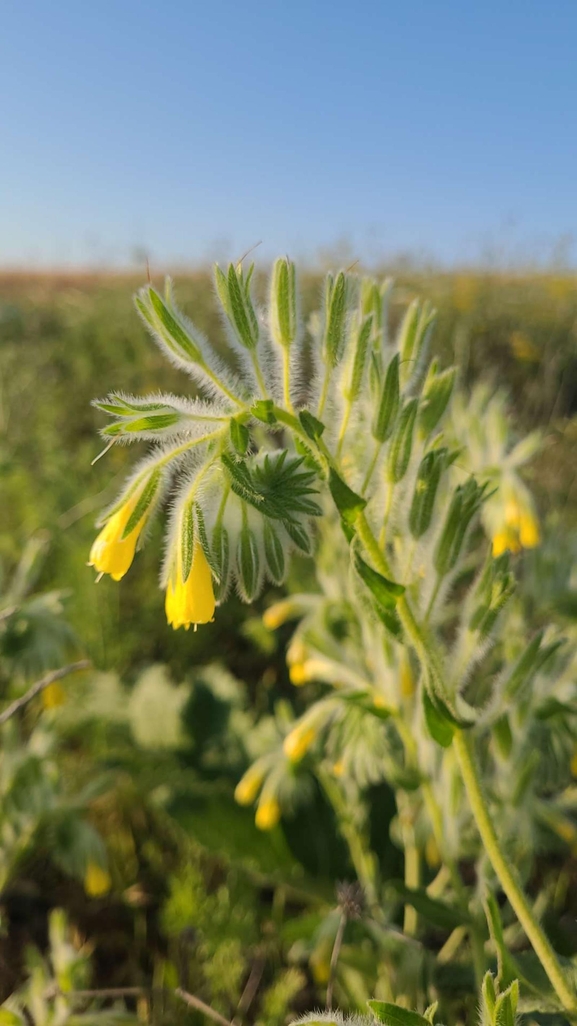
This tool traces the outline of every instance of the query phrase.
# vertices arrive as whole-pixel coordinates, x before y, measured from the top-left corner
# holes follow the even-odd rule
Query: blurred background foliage
[[[234,788],[251,762],[267,751],[304,707],[302,695],[290,685],[284,656],[290,627],[270,634],[262,624],[262,612],[281,592],[272,590],[250,608],[230,598],[212,624],[196,632],[173,632],[166,624],[157,580],[159,528],[120,586],[106,578],[97,585],[86,563],[97,514],[120,486],[132,457],[119,445],[94,465],[102,417],[89,403],[115,386],[130,392],[183,390],[182,376],[167,365],[135,316],[131,299],[140,277],[3,275],[0,282],[0,692],[4,702],[18,695],[43,672],[83,654],[96,668],[49,686],[23,713],[0,728],[0,1002],[22,987],[45,989],[61,948],[76,966],[83,986],[186,988],[236,1022],[285,1023],[288,1009],[298,1012],[323,1003],[332,948],[344,901],[338,887],[356,879],[341,823],[316,778],[301,771],[294,815],[269,832],[258,831],[251,811],[234,802]],[[535,497],[543,528],[543,544],[521,558],[522,600],[530,625],[539,626],[553,616],[570,627],[577,619],[577,484],[577,278],[560,274],[435,273],[399,268],[391,314],[394,325],[415,294],[427,296],[440,311],[434,344],[444,363],[456,360],[465,390],[480,380],[506,391],[513,421],[523,433],[540,427],[544,442],[522,472]],[[373,994],[383,960],[395,966],[397,995],[406,979],[431,972],[423,950],[372,921],[352,916],[341,958],[341,997],[354,1009]],[[402,850],[389,835],[395,800],[386,784],[367,787],[371,850],[377,853],[384,880],[402,876]],[[175,279],[179,304],[212,339],[223,338],[207,270]],[[128,1022],[151,1001],[156,1022],[190,1021],[189,1009],[154,996],[129,1000]],[[565,888],[561,918],[571,911],[570,881],[575,879],[577,839],[554,854]],[[45,1021],[118,1021],[86,1018],[73,1001],[65,1010],[44,1008]],[[438,909],[430,909],[433,946],[441,949],[450,926]],[[318,302],[321,277],[311,273],[302,283],[307,314]],[[306,581],[311,569],[304,560],[293,565],[290,587]],[[467,989],[454,967],[451,987]]]

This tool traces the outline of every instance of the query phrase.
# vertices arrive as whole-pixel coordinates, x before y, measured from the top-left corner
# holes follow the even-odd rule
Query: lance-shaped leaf
[[[122,537],[125,538],[136,528],[144,516],[150,515],[160,493],[160,490],[163,479],[162,471],[156,467],[151,472],[141,492],[134,508],[125,526]]]
[[[430,451],[423,458],[419,466],[411,505],[409,513],[409,527],[414,538],[419,539],[425,534],[431,523],[437,491],[441,476],[446,464],[447,450],[443,448]]]
[[[361,391],[370,344],[373,320],[370,314],[361,323],[355,333],[353,357],[349,378],[343,391],[344,398],[351,402],[355,402],[358,398]]]
[[[259,570],[260,562],[257,541],[253,532],[246,522],[240,532],[238,541],[237,558],[238,580],[243,599],[248,602],[252,601],[258,591],[259,581]]]
[[[415,1012],[394,1004],[386,1002],[374,1000],[367,1001],[367,1003],[377,1021],[384,1024],[384,1026],[430,1026],[428,1019]]]
[[[275,584],[281,584],[285,576],[286,566],[283,545],[270,520],[265,519],[264,524],[263,536],[266,562],[270,577]]]
[[[373,569],[355,552],[353,557],[355,570],[368,588],[378,605],[386,610],[394,609],[398,599],[405,591],[405,587],[399,583],[391,581]]]
[[[333,499],[343,521],[351,527],[354,527],[355,522],[359,513],[361,513],[367,504],[367,500],[357,494],[349,487],[331,466],[329,473],[329,488]]]

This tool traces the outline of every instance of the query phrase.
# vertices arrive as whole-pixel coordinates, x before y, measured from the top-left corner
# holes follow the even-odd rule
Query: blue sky
[[[325,2],[321,0],[150,3],[146,0],[7,0],[3,6],[0,54],[2,157],[0,161],[0,265],[127,263],[138,249],[147,250],[156,263],[192,263],[207,257],[237,256],[261,238],[263,257],[282,252],[308,258],[346,238],[353,255],[369,260],[401,253],[452,263],[485,259],[548,260],[560,252],[577,261],[577,152],[577,3],[573,0],[509,0],[478,2],[427,0]]]

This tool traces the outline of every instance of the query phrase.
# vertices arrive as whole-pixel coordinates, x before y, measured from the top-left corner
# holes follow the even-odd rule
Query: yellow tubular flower
[[[508,550],[514,553],[520,552],[521,545],[518,539],[517,533],[508,526],[503,529],[498,531],[493,535],[492,542],[492,550],[493,556],[498,557]]]
[[[111,880],[108,872],[96,863],[92,861],[88,863],[84,879],[84,886],[86,894],[91,897],[98,897],[104,895],[110,890]]]
[[[95,540],[90,551],[89,566],[94,566],[98,572],[110,574],[114,580],[118,581],[126,574],[133,560],[137,542],[146,520],[145,514],[126,538],[122,537],[126,526],[134,510],[142,492],[138,489],[109,519]]]
[[[261,796],[257,809],[255,819],[256,826],[263,831],[270,830],[279,822],[281,809],[277,800],[274,796]]]
[[[249,805],[255,800],[264,778],[265,772],[264,767],[257,762],[248,769],[237,785],[234,794],[235,800],[241,805]]]
[[[291,762],[297,762],[301,760],[308,750],[316,738],[316,730],[311,726],[307,726],[300,724],[295,727],[286,737],[284,741],[283,748],[285,755],[289,758]]]
[[[214,615],[215,603],[211,572],[202,545],[195,541],[191,567],[187,580],[183,582],[180,564],[173,573],[167,585],[165,607],[168,623],[175,629],[183,626],[187,629],[192,625],[203,624],[212,621]]]
[[[519,529],[520,544],[525,548],[532,548],[538,546],[540,542],[540,531],[538,522],[536,518],[530,511],[526,511],[521,515]]]

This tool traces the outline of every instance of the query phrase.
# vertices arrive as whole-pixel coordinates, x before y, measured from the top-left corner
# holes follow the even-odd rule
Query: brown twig
[[[90,660],[81,660],[50,672],[38,681],[20,698],[11,703],[0,715],[0,725],[4,724],[21,709],[24,707],[46,688],[51,684],[74,672],[81,670],[88,669],[91,665]]]
[[[347,921],[347,915],[345,911],[342,911],[341,916],[334,943],[332,953],[329,972],[329,978],[327,987],[326,1002],[326,1007],[329,1012],[332,1008],[333,992],[337,965],[343,940],[345,928]]]
[[[181,999],[186,1004],[190,1007],[202,1012],[203,1013],[221,1026],[231,1026],[231,1023],[227,1019],[196,996],[191,994],[179,987],[175,989],[175,995]]]
[[[233,1026],[238,1021],[237,1016],[244,1017],[251,1005],[255,997],[262,978],[265,966],[265,958],[259,958],[254,962],[246,984],[239,1001],[233,1021]]]

